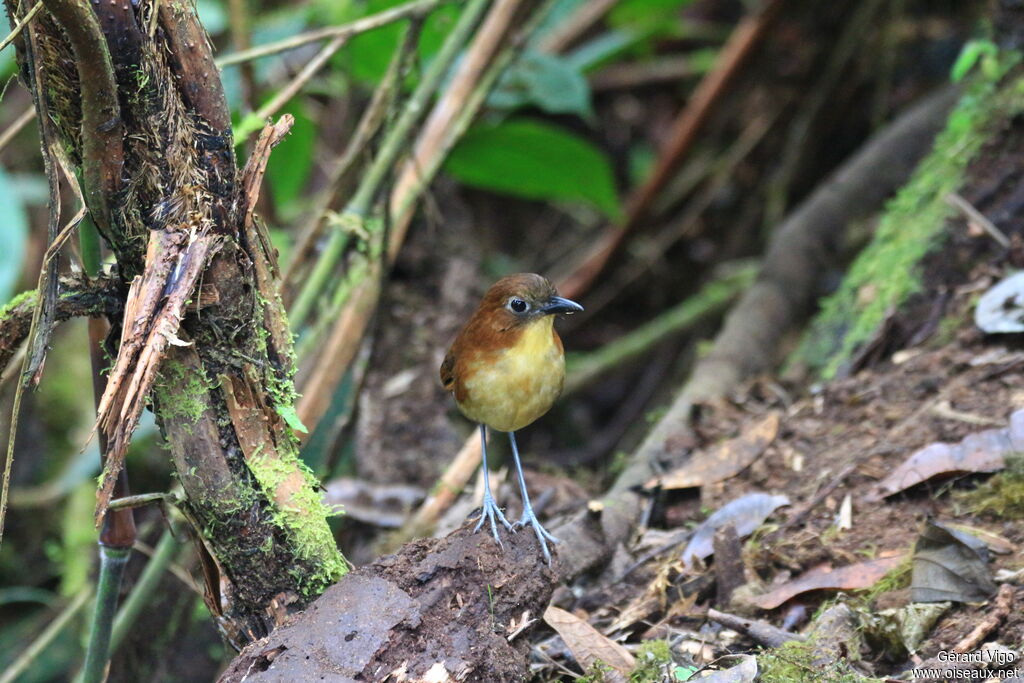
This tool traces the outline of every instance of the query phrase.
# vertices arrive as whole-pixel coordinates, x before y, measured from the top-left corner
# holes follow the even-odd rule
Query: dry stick
[[[969,221],[973,222],[983,229],[994,240],[1005,249],[1009,249],[1011,245],[1009,238],[989,219],[971,203],[959,194],[954,192],[947,195],[945,201],[952,206],[960,211]]]
[[[344,151],[333,167],[326,187],[314,201],[315,205],[305,226],[300,230],[300,234],[281,279],[285,289],[284,298],[286,305],[292,304],[292,289],[289,285],[294,282],[300,265],[304,264],[327,221],[328,211],[339,201],[342,190],[351,179],[357,160],[366,152],[370,143],[385,121],[398,95],[401,78],[413,53],[415,31],[410,31],[406,37],[406,41],[395,54],[380,84],[376,89]]]
[[[1004,583],[1000,587],[994,601],[994,608],[971,632],[955,645],[952,651],[960,654],[975,651],[985,638],[991,633],[1009,616],[1013,609],[1015,593],[1014,586],[1008,583]]]
[[[13,461],[18,421],[25,382],[19,381],[16,388],[12,409],[12,414],[8,434],[8,442],[5,462],[0,487],[0,544],[2,544],[10,486],[10,478]],[[41,291],[47,276],[47,270],[51,267],[53,259],[80,221],[84,218],[86,209],[82,207],[50,245],[45,254],[37,285],[37,291]],[[37,333],[42,306],[38,302],[34,309],[28,339],[31,340]],[[29,367],[29,354],[26,353],[22,361],[21,378],[26,377]]]
[[[432,111],[424,124],[415,146],[413,156],[405,164],[396,181],[391,194],[391,213],[395,218],[389,239],[388,254],[389,262],[393,262],[403,241],[412,216],[412,203],[419,194],[417,189],[445,157],[461,131],[456,124],[469,105],[474,94],[483,91],[479,86],[486,75],[488,68],[494,61],[522,4],[522,0],[497,0],[481,26],[475,39],[462,59],[449,87]]]
[[[575,519],[554,530],[555,535],[588,551],[563,554],[562,576],[572,576],[601,560],[601,554],[627,539],[644,507],[645,498],[634,491],[654,475],[653,462],[665,454],[673,438],[687,429],[693,404],[723,395],[742,380],[771,367],[782,338],[806,313],[814,293],[814,282],[839,248],[847,223],[877,211],[891,193],[904,184],[918,161],[926,154],[958,96],[955,89],[947,88],[924,99],[874,136],[788,217],[773,233],[759,278],[733,309],[714,342],[711,352],[700,360],[672,406],[648,434],[605,497],[601,523],[603,537],[599,548],[590,539],[594,536]]]
[[[704,75],[707,71],[695,59],[687,55],[671,55],[650,61],[616,64],[603,68],[588,77],[591,89],[596,92],[635,88],[668,82],[677,82],[683,79]]]
[[[251,134],[262,127],[264,122],[275,114],[296,95],[306,84],[349,39],[350,35],[341,35],[336,37],[319,51],[300,71],[291,81],[247,120],[254,122],[247,128],[245,120],[240,125],[235,140],[235,146],[239,146],[247,140]]]
[[[778,628],[766,622],[745,618],[713,609],[709,609],[707,613],[708,619],[747,636],[760,645],[773,648],[778,647],[788,642],[806,640],[805,636]]]
[[[18,20],[7,37],[0,41],[0,51],[7,47],[20,33],[24,28],[35,16],[43,8],[43,1],[39,0],[25,15]]]
[[[221,68],[291,50],[313,42],[340,37],[347,39],[359,34],[408,18],[422,17],[441,5],[462,0],[417,0],[363,18],[344,25],[325,28],[305,33],[275,42],[228,54],[216,60],[217,66]]]
[[[642,223],[653,201],[670,180],[681,159],[687,154],[703,124],[708,120],[716,105],[755,47],[773,24],[783,0],[768,0],[759,13],[744,17],[721,50],[715,65],[699,84],[675,122],[672,135],[648,180],[633,193],[629,200],[625,218],[621,223],[612,225],[559,287],[565,296],[572,298],[587,290],[631,232]]]
[[[35,115],[34,107],[28,107],[25,111],[14,120],[0,135],[0,152],[2,152],[15,136],[19,133],[34,119]]]
[[[557,54],[568,48],[571,44],[600,20],[620,0],[590,0],[584,3],[555,30],[548,34],[538,45],[539,51]]]
[[[579,325],[589,317],[596,315],[630,285],[650,271],[653,259],[660,257],[680,240],[686,237],[693,238],[700,226],[700,219],[732,178],[736,169],[759,144],[773,127],[777,119],[785,107],[781,106],[755,119],[745,128],[731,146],[694,179],[693,188],[707,179],[706,186],[688,202],[681,216],[651,238],[643,253],[617,269],[615,275],[599,285],[595,285],[588,293],[586,311],[573,317],[572,324]]]
[[[326,409],[332,392],[353,358],[379,299],[381,283],[366,280],[379,280],[386,267],[381,258],[374,257],[369,265],[368,272],[348,297],[331,337],[335,342],[331,354],[322,356],[329,361],[319,363],[321,370],[311,380],[297,406],[300,419],[312,431]],[[319,291],[340,255],[341,234],[334,234],[292,307],[291,318],[295,324],[300,324],[308,314]],[[460,119],[450,117],[464,114],[469,107],[464,103],[465,93],[474,93],[481,89],[480,69],[459,68],[447,90],[435,106],[434,111],[452,112],[444,125],[452,126]],[[489,45],[499,43],[511,29],[512,15],[507,12],[507,4],[517,5],[521,0],[497,0],[473,39],[464,62],[469,62],[481,43]],[[364,179],[364,184],[352,199],[346,212],[361,214],[369,207],[371,198],[364,188],[371,187],[376,183],[375,173],[381,177],[387,168],[379,162],[388,150],[386,145]],[[445,130],[436,130],[435,116],[432,112],[418,140],[431,142],[418,143],[414,149],[419,150],[423,144],[424,154],[442,155],[447,151]],[[423,190],[423,185],[399,181],[403,193],[398,200],[392,199],[392,206],[410,206]],[[400,221],[392,227],[386,259],[389,266],[404,240],[405,229]],[[391,135],[397,136],[403,125],[411,125],[417,112],[415,107],[408,107]],[[482,13],[486,5],[473,3],[466,8]],[[440,165],[432,159],[424,159],[423,164],[435,169]],[[473,15],[466,14],[466,29],[475,23]],[[425,75],[422,84],[431,92],[433,88]],[[491,20],[499,12],[503,18],[504,24]],[[452,106],[454,97],[459,97],[459,107]],[[418,150],[414,159],[421,158]],[[416,106],[424,106],[424,99]],[[431,76],[438,77],[439,70]]]
[[[372,212],[376,198],[385,180],[404,151],[414,127],[419,123],[424,109],[441,84],[444,77],[488,5],[487,0],[471,0],[406,103],[398,119],[385,136],[379,151],[364,172],[359,186],[343,211],[342,217],[361,229],[366,228],[367,218]],[[340,232],[335,232],[329,238],[288,312],[293,325],[301,326],[312,312],[315,302],[324,292],[332,289],[330,282],[335,269],[344,254],[347,236]]]

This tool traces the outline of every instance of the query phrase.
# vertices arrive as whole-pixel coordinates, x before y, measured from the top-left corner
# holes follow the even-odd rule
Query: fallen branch
[[[761,621],[741,617],[713,609],[708,609],[707,618],[713,621],[747,636],[760,645],[766,647],[778,647],[788,642],[806,640],[805,636],[787,631]]]
[[[1000,586],[993,602],[993,608],[972,631],[955,645],[952,651],[958,653],[966,653],[975,651],[988,636],[1009,616],[1013,609],[1015,593],[1013,584],[1005,583]]]
[[[725,394],[746,378],[770,368],[776,362],[777,350],[785,334],[807,314],[815,293],[815,282],[830,259],[834,259],[848,223],[880,209],[885,199],[905,182],[919,159],[926,153],[956,99],[956,90],[946,89],[925,99],[879,132],[785,220],[774,233],[757,280],[730,313],[710,352],[697,363],[688,382],[660,421],[654,426],[606,495],[601,523],[605,548],[594,550],[589,532],[578,543],[591,549],[587,552],[565,554],[566,560],[577,564],[565,574],[570,577],[588,568],[587,562],[599,562],[606,558],[610,549],[625,541],[635,528],[647,501],[638,488],[657,474],[652,463],[673,452],[671,444],[687,429],[693,404]],[[554,534],[574,546],[581,521],[575,519],[555,529]]]

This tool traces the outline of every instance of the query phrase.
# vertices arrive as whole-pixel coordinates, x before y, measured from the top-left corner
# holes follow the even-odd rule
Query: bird
[[[552,563],[547,543],[557,544],[558,540],[544,529],[533,511],[523,474],[515,433],[547,413],[562,392],[565,376],[564,349],[553,323],[557,314],[571,314],[585,310],[580,304],[559,296],[554,286],[543,276],[532,273],[518,273],[501,278],[489,288],[476,310],[454,339],[440,367],[440,379],[445,390],[453,394],[456,405],[465,416],[479,425],[481,440],[481,465],[485,473],[483,506],[474,533],[487,521],[498,546],[503,548],[497,527],[498,521],[509,531],[529,525],[534,531],[547,564]],[[487,429],[508,433],[523,505],[523,515],[514,525],[507,520],[491,493],[487,471]]]

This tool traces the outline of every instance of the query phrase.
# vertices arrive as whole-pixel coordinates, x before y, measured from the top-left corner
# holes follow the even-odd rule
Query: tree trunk
[[[229,641],[238,646],[264,635],[290,611],[304,606],[348,570],[329,529],[313,476],[296,457],[292,342],[278,294],[276,257],[252,212],[268,154],[287,131],[288,121],[266,130],[243,173],[236,169],[229,114],[208,40],[190,3],[51,0],[17,40],[21,76],[35,97],[45,157],[77,170],[88,212],[116,259],[125,314],[111,320],[118,353],[99,412],[99,425],[110,442],[96,511],[102,519],[132,431],[149,397],[186,495],[185,512],[202,538],[208,602]],[[12,23],[19,19],[18,3],[6,0]]]

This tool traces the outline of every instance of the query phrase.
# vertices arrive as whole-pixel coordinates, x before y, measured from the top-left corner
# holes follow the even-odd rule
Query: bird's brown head
[[[521,273],[507,276],[496,282],[485,295],[480,305],[480,312],[490,316],[495,322],[500,321],[500,327],[507,329],[517,327],[547,316],[562,313],[569,314],[583,310],[582,306],[570,300],[558,296],[556,289],[545,277],[531,273]]]

